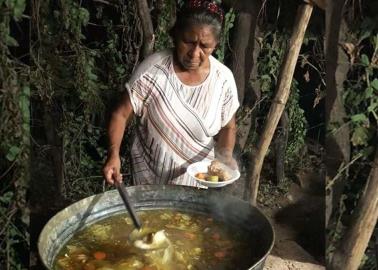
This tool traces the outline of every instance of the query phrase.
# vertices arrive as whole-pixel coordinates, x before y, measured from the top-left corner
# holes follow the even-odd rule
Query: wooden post
[[[325,50],[325,72],[326,86],[325,109],[325,119],[326,129],[325,144],[326,154],[323,160],[326,166],[327,179],[336,179],[331,186],[327,184],[326,197],[328,202],[326,212],[326,224],[335,224],[328,219],[333,218],[332,213],[339,205],[342,194],[345,186],[347,171],[339,177],[335,178],[339,173],[339,169],[345,165],[350,163],[351,147],[350,137],[351,135],[350,125],[348,123],[346,109],[344,105],[344,92],[345,90],[344,83],[348,78],[348,73],[351,67],[348,55],[339,44],[347,42],[352,42],[347,38],[349,30],[347,24],[343,18],[343,8],[347,0],[334,0],[328,2],[326,15]]]
[[[238,1],[223,1],[223,3],[227,3],[235,9],[237,15],[233,32],[231,60],[231,69],[234,75],[235,81],[237,86],[239,102],[244,105],[245,110],[243,114],[245,116],[237,120],[238,122],[237,138],[235,147],[235,151],[243,151],[251,129],[256,128],[256,113],[252,112],[252,108],[259,102],[261,95],[260,85],[254,80],[257,73],[257,57],[260,50],[256,34],[259,34],[258,17],[262,5],[261,0],[240,0]],[[253,85],[249,85],[250,80],[254,81]]]
[[[294,72],[298,57],[305,33],[313,8],[313,4],[302,4],[298,9],[296,17],[296,21],[293,30],[292,36],[289,43],[280,73],[277,88],[276,94],[272,102],[263,131],[257,146],[256,154],[252,158],[252,171],[249,175],[250,191],[250,201],[252,205],[256,205],[257,195],[259,184],[259,180],[263,162],[278,123],[284,110],[290,92],[290,88]]]
[[[136,1],[137,6],[139,15],[139,17],[140,21],[141,19],[141,23],[143,31],[143,45],[142,54],[144,58],[153,52],[154,43],[155,39],[153,26],[147,0],[140,0]]]
[[[335,270],[357,270],[359,266],[378,219],[378,149],[377,147],[374,161],[370,173],[364,192],[357,206],[353,215],[352,225],[349,228],[340,242],[340,246],[335,251],[332,260],[332,265],[330,269]]]
[[[276,134],[276,136],[274,144],[275,151],[276,175],[276,184],[279,185],[284,182],[285,176],[285,155],[288,141],[289,133],[289,127],[290,123],[289,118],[287,111],[284,111],[280,119],[279,124],[279,134]]]

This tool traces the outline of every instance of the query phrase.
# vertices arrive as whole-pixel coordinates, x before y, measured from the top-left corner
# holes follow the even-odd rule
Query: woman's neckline
[[[173,53],[175,53],[172,51],[170,58],[171,61],[170,66],[171,71],[176,80],[178,80],[184,87],[189,88],[197,88],[205,84],[209,80],[212,70],[212,57],[210,54],[208,61],[209,59],[209,71],[206,77],[203,81],[198,84],[194,85],[189,85],[183,82],[182,81],[178,76],[176,73],[174,66],[174,57]]]

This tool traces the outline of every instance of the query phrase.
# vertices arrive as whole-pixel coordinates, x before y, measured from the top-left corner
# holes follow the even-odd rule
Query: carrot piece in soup
[[[101,251],[95,251],[93,255],[96,260],[102,260],[106,258],[106,253]]]
[[[226,251],[222,250],[220,251],[218,251],[214,253],[214,256],[219,259],[223,259],[226,255]]]
[[[193,240],[196,238],[196,235],[192,233],[188,232],[186,232],[183,234],[186,239]]]

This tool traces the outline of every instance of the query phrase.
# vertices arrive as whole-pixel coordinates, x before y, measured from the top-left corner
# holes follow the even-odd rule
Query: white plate
[[[226,166],[224,166],[230,174],[232,178],[226,181],[214,182],[202,180],[195,177],[195,174],[200,173],[204,173],[208,171],[208,167],[211,163],[211,161],[201,161],[192,164],[188,166],[187,171],[188,174],[200,184],[205,186],[214,188],[215,187],[222,187],[230,184],[239,179],[241,173],[237,170],[233,170],[230,168]]]

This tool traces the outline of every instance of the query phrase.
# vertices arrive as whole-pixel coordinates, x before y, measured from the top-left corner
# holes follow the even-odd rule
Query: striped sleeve
[[[138,116],[141,116],[143,108],[146,104],[149,97],[152,89],[151,84],[147,79],[149,70],[156,64],[158,64],[162,61],[169,56],[169,50],[159,52],[155,53],[149,56],[139,64],[135,71],[134,71],[132,76],[125,86],[130,98],[134,113]]]
[[[140,116],[142,115],[143,108],[146,103],[147,102],[150,91],[143,82],[143,77],[142,77],[130,83],[126,83],[126,89],[128,92],[133,109],[135,115]]]

